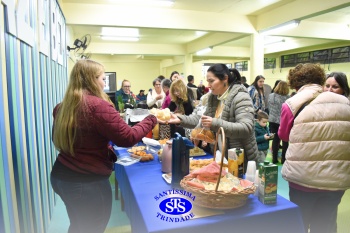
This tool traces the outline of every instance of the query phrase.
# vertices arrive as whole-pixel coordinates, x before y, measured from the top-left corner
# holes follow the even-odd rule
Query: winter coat
[[[291,129],[289,139],[290,143],[286,155],[286,160],[282,169],[282,175],[285,180],[307,188],[314,188],[324,190],[345,190],[350,188],[350,155],[349,151],[350,145],[350,101],[344,96],[329,92],[322,92],[322,87],[318,85],[305,85],[300,89],[296,95],[286,101],[287,106],[294,116],[299,109],[303,104],[312,100],[300,113],[294,120],[294,124]],[[281,120],[281,128],[283,123]]]
[[[253,101],[253,106],[256,113],[259,110],[266,111],[265,97],[264,94],[262,94],[256,89],[254,85],[252,85],[248,88],[248,92],[252,101]]]
[[[260,126],[260,125],[257,121],[255,124],[255,135],[257,143],[258,149],[259,151],[263,151],[268,150],[269,146],[269,140],[266,140],[264,136],[265,134],[269,134],[270,133],[269,128],[268,126],[264,127]]]
[[[136,98],[134,94],[131,91],[130,94],[126,94],[121,87],[117,92],[116,90],[115,97],[115,105],[117,110],[119,110],[118,103],[118,96],[121,96],[122,98],[123,103],[126,104],[124,103],[128,103],[130,102],[130,98],[133,98],[136,103],[135,97]]]
[[[127,147],[132,146],[141,140],[157,123],[157,119],[152,115],[147,116],[144,120],[132,127],[128,126],[120,116],[118,111],[109,103],[102,99],[92,95],[84,94],[85,107],[83,107],[83,113],[77,123],[78,127],[75,146],[74,147],[75,156],[62,152],[60,152],[57,159],[65,166],[78,173],[104,175],[110,175],[113,169],[114,161],[108,154],[108,142],[111,141],[115,144],[122,147]],[[57,105],[52,113],[55,118],[59,109],[59,105]]]
[[[226,138],[226,150],[233,148],[243,148],[246,156],[246,160],[256,160],[258,151],[255,138],[254,125],[254,110],[251,99],[247,92],[247,89],[242,85],[233,85],[224,103],[224,107],[220,118],[215,118],[215,112],[220,101],[218,100],[216,95],[209,94],[207,104],[207,108],[203,115],[209,116],[213,118],[210,130],[217,132],[220,127],[223,127]],[[200,116],[196,115],[192,115],[190,116],[179,116],[181,121],[181,125],[187,128],[194,128],[199,123]]]

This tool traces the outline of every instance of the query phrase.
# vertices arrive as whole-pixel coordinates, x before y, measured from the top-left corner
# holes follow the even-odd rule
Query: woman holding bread
[[[258,152],[255,136],[254,127],[254,110],[252,102],[246,88],[242,84],[241,86],[240,73],[235,69],[230,69],[224,64],[214,64],[207,70],[207,81],[211,92],[208,97],[207,106],[206,110],[202,116],[194,115],[189,116],[172,114],[171,118],[167,123],[174,124],[179,124],[184,127],[189,128],[195,128],[200,120],[203,127],[207,128],[216,133],[221,126],[224,129],[226,138],[226,150],[233,148],[243,148],[245,152],[245,166],[248,160],[256,161]],[[225,154],[227,155],[227,150]]]
[[[114,167],[114,162],[118,159],[107,145],[111,141],[119,146],[129,147],[140,141],[157,123],[156,117],[150,115],[133,127],[128,126],[115,108],[109,97],[104,93],[105,79],[105,68],[99,63],[85,58],[76,62],[71,72],[68,86],[63,100],[53,110],[54,123],[53,128],[53,143],[59,152],[51,172],[51,182],[53,190],[60,196],[64,203],[70,220],[69,233],[103,233],[110,219],[112,203],[112,192],[109,178]]]

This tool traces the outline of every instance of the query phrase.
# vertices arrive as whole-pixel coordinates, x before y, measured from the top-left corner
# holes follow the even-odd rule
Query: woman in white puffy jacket
[[[298,65],[289,71],[288,78],[290,87],[297,90],[297,94],[287,100],[282,106],[280,125],[278,133],[280,138],[285,141],[289,141],[289,146],[286,155],[286,160],[282,168],[282,177],[289,182],[290,200],[299,206],[301,210],[306,232],[317,233],[329,233],[335,229],[337,214],[337,208],[346,189],[350,189],[350,158],[349,154],[350,140],[350,101],[344,96],[330,92],[323,92],[323,86],[325,82],[325,73],[319,64],[306,63]]]

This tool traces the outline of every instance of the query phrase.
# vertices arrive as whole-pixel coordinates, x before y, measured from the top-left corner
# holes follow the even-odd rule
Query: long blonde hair
[[[92,60],[87,60],[83,59],[76,62],[71,72],[68,86],[65,95],[55,118],[54,125],[53,142],[56,148],[59,150],[74,156],[74,144],[76,139],[78,119],[79,115],[83,114],[82,110],[84,107],[84,93],[89,93],[102,99],[114,105],[107,95],[97,83],[97,78],[104,73],[104,69],[103,65]]]
[[[171,83],[170,89],[169,93],[170,91],[171,100],[174,102],[176,102],[179,98],[186,102],[188,101],[187,92],[187,88],[183,80],[177,79]],[[176,90],[177,91],[180,93],[180,96],[178,97],[174,94]]]

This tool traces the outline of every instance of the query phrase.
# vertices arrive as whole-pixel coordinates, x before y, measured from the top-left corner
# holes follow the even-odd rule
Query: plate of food
[[[166,142],[170,139],[166,138],[164,139],[158,140],[159,144],[162,145],[166,144]]]
[[[140,158],[140,160],[141,162],[152,161],[154,158],[152,154],[148,153],[145,152],[147,151],[137,151],[132,153],[131,152],[130,156],[136,158]]]
[[[134,153],[138,151],[143,151],[147,148],[144,146],[135,146],[127,150],[129,153]]]
[[[197,156],[201,156],[206,155],[206,152],[202,149],[198,147],[194,147],[194,148],[189,150],[190,154],[188,155],[191,157]]]

